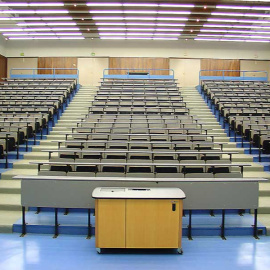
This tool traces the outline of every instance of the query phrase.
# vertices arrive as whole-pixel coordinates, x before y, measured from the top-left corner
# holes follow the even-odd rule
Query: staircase
[[[213,130],[208,132],[208,134],[218,134],[222,137],[215,138],[215,142],[224,142],[228,143],[224,145],[224,149],[230,151],[238,151],[240,154],[234,154],[232,161],[251,164],[251,167],[244,167],[244,177],[260,177],[265,178],[270,180],[270,176],[270,172],[264,171],[264,166],[257,162],[253,162],[253,156],[248,154],[244,154],[245,150],[244,148],[237,147],[237,143],[232,141],[227,135],[225,131],[218,122],[217,119],[210,109],[207,104],[204,100],[199,92],[193,87],[185,87],[180,90],[182,94],[183,98],[186,103],[188,108],[190,108],[190,114],[197,118],[199,122],[203,123],[203,127],[211,128]],[[268,235],[270,234],[270,181],[269,182],[259,183],[259,197],[258,220],[266,226]]]
[[[36,161],[48,161],[48,153],[41,150],[53,149],[57,149],[57,143],[53,141],[65,140],[64,133],[70,132],[72,127],[88,112],[88,107],[93,98],[98,88],[85,86],[80,88],[76,95],[46,139],[41,141],[39,145],[33,146],[32,152],[24,155],[24,159],[14,163],[13,168],[3,173],[0,182],[0,232],[12,232],[13,225],[21,216],[20,193],[20,180],[15,180],[11,178],[16,175],[37,175],[37,165],[29,164],[29,162]],[[244,168],[244,177],[261,177],[270,179],[270,173],[264,171],[263,165],[253,162],[253,155],[244,154],[244,149],[237,147],[236,143],[232,142],[220,125],[215,117],[197,90],[193,87],[186,87],[181,89],[181,93],[185,102],[190,110],[190,114],[197,118],[200,123],[203,123],[203,128],[210,128],[209,134],[220,135],[215,138],[215,142],[219,142],[226,143],[224,149],[230,151],[238,151],[239,154],[233,154],[233,162],[246,162],[252,166]],[[266,226],[269,234],[270,232],[270,182],[260,184],[259,213],[259,221]],[[70,218],[61,214],[61,219],[65,222],[64,220]],[[33,214],[29,216],[35,218],[38,216]],[[79,216],[82,214],[71,213],[71,217],[73,214]],[[52,220],[53,220],[53,215],[48,214]],[[83,223],[86,221],[83,216]]]
[[[45,140],[41,140],[40,145],[33,146],[32,151],[24,155],[24,159],[18,161],[13,164],[13,169],[6,171],[1,174],[0,185],[0,233],[5,233],[12,232],[13,225],[21,216],[21,181],[12,179],[13,176],[18,175],[37,175],[37,165],[29,164],[29,162],[37,161],[48,161],[48,152],[42,152],[42,150],[53,149],[57,149],[57,143],[52,141],[59,140],[64,140],[65,138],[63,132],[71,132],[71,127],[74,127],[76,122],[80,119],[83,114],[87,114],[89,105],[92,100],[98,88],[84,86],[86,87],[81,87],[67,108],[62,115],[60,119]]]

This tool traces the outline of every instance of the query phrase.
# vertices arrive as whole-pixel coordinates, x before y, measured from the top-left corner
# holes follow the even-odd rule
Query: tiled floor
[[[259,240],[256,240],[252,237],[230,237],[225,241],[218,237],[199,237],[190,242],[187,238],[183,238],[183,243],[184,255],[179,255],[171,251],[169,252],[145,251],[139,250],[135,252],[115,252],[111,251],[104,254],[97,254],[95,247],[95,239],[87,240],[82,236],[66,236],[62,235],[55,239],[48,235],[33,235],[29,234],[22,238],[17,234],[0,234],[0,270],[51,270],[96,269],[101,270],[105,269],[130,270],[156,270],[163,269],[174,270],[184,269],[193,270],[197,269],[218,270],[227,269],[234,270],[270,270],[270,237],[263,237]]]

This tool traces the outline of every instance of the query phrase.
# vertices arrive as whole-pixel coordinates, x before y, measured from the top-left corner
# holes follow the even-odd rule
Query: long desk
[[[22,179],[21,196],[21,202],[23,209],[22,213],[23,227],[23,234],[26,234],[25,207],[54,207],[56,220],[55,227],[55,234],[58,235],[57,208],[81,208],[90,209],[95,207],[95,203],[91,195],[94,189],[98,187],[174,187],[182,189],[186,195],[186,199],[184,202],[184,209],[189,211],[189,235],[190,239],[192,229],[191,222],[192,210],[205,209],[222,209],[223,212],[222,219],[225,219],[225,209],[255,209],[254,228],[254,236],[257,237],[257,214],[259,190],[259,182],[268,180],[261,178],[182,178],[161,178],[109,177],[81,177],[24,175],[18,175],[13,179]],[[224,237],[224,221],[220,232]],[[89,209],[89,233],[91,234],[90,215]]]

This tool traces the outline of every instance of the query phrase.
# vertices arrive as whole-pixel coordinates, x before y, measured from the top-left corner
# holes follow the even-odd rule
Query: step
[[[0,211],[0,233],[12,233],[13,225],[17,220],[21,218],[21,211]]]
[[[262,182],[264,183],[259,183],[259,195],[262,196],[269,196],[270,198],[270,182]]]
[[[263,196],[259,197],[259,204],[258,213],[263,214],[270,214],[270,197],[266,196],[264,196],[266,197]]]
[[[17,180],[13,179],[14,180],[0,180],[0,193],[15,194],[20,194],[21,192],[21,180]]]
[[[270,173],[265,171],[246,171],[244,170],[243,176],[246,177],[256,178],[256,177],[268,179],[270,180]]]
[[[263,224],[266,228],[267,231],[266,234],[267,235],[269,236],[270,234],[270,214],[258,214],[258,221]]]
[[[2,173],[1,175],[1,179],[0,181],[5,180],[13,180],[13,177],[19,175],[37,175],[38,173],[37,169],[23,169],[25,170],[19,169],[13,169]]]
[[[6,194],[0,193],[0,211],[4,210],[19,211],[21,210],[21,195],[19,194]]]

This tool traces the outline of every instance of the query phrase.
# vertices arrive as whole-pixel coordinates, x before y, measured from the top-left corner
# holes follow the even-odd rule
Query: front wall
[[[9,78],[10,70],[13,68],[32,68],[30,69],[37,68],[38,66],[38,58],[25,58],[19,57],[21,58],[8,58],[7,66],[7,70],[8,76]],[[31,70],[17,70],[19,71],[13,74],[33,74],[33,71]]]
[[[198,59],[170,59],[170,69],[173,69],[175,78],[180,87],[193,87],[199,85],[199,78],[200,64],[200,60]]]
[[[270,61],[266,61],[250,60],[241,60],[240,63],[240,69],[243,71],[264,71],[268,72],[268,80],[270,80]],[[247,73],[247,76],[258,77],[263,77],[266,75],[263,73],[257,72],[259,73]]]
[[[239,73],[240,67],[240,60],[226,59],[202,59],[201,62],[201,70],[231,70],[236,72],[225,72],[224,75],[227,76],[240,76],[240,71]],[[207,76],[221,76],[224,74],[221,72],[216,71],[212,72],[207,71],[205,72],[204,72],[200,75]]]
[[[73,68],[77,68],[77,58],[75,57],[39,57],[38,60],[38,68],[69,68],[67,69]],[[57,73],[55,74],[76,74],[76,71],[74,70],[59,70],[55,72]],[[51,74],[54,72],[51,70],[41,70],[37,73],[40,74]]]
[[[167,69],[165,70],[156,71],[150,74],[155,75],[167,75],[170,73],[168,72],[169,66],[169,59],[167,58],[162,58],[132,57],[124,57],[122,58],[109,58],[109,68],[120,69],[129,69],[127,68],[136,69],[141,69],[137,71],[140,72],[146,72],[148,68],[149,69]],[[115,71],[111,71],[110,74],[126,74],[126,71],[117,70]]]
[[[108,58],[78,58],[78,59],[79,81],[81,85],[96,86],[100,84],[101,79],[103,76],[103,70],[107,68],[108,68]]]

